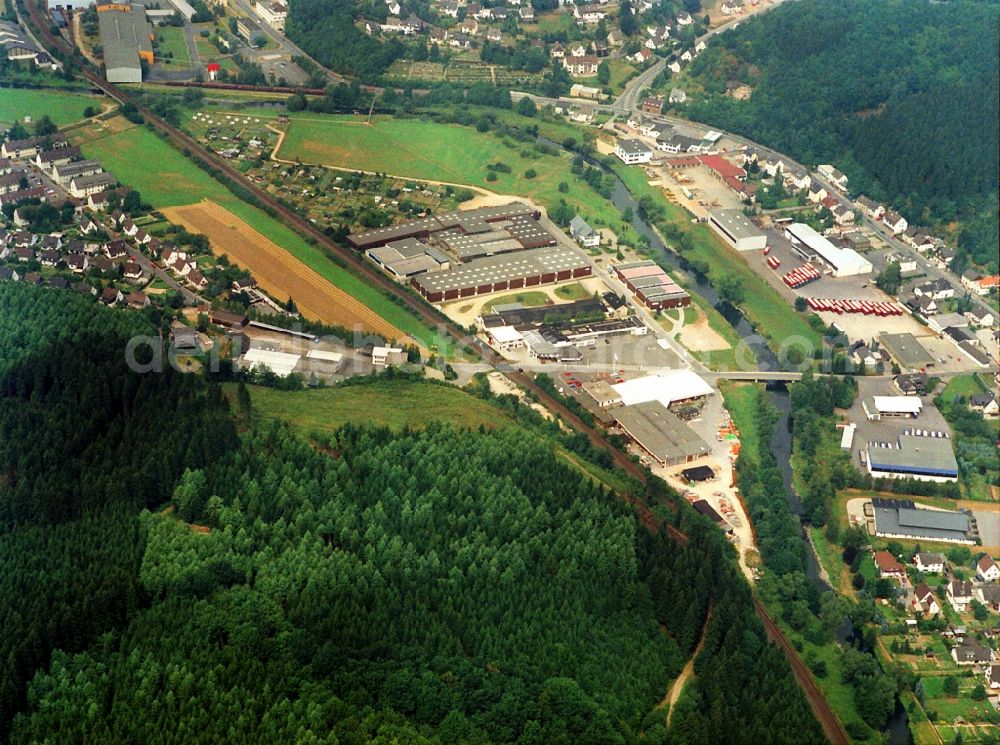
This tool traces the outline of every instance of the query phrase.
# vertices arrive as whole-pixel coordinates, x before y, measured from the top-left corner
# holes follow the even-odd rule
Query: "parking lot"
[[[847,413],[849,421],[857,425],[851,455],[852,463],[863,471],[865,470],[861,463],[859,453],[871,441],[892,442],[906,429],[916,428],[952,433],[941,412],[932,404],[933,396],[922,396],[923,408],[918,418],[884,418],[878,421],[869,421],[862,407],[862,401],[869,396],[895,396],[901,394],[887,378],[870,378],[858,377],[857,380],[859,388],[858,396]]]

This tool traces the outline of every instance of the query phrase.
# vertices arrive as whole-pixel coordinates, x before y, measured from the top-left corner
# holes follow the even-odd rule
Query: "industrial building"
[[[739,251],[762,250],[766,247],[767,238],[765,233],[758,228],[738,209],[720,209],[709,212],[709,225],[730,245]]]
[[[411,285],[430,302],[439,302],[501,291],[518,289],[591,276],[593,268],[586,257],[577,250],[558,247],[534,249],[474,259],[447,270],[421,274],[410,279]]]
[[[621,396],[607,380],[601,378],[589,381],[583,383],[582,388],[595,402],[599,408],[606,409],[621,404]]]
[[[625,406],[616,409],[611,413],[615,420],[625,433],[638,444],[657,462],[662,466],[671,466],[689,462],[709,454],[710,450],[707,444],[690,429],[685,423],[658,401],[652,400],[643,403]]]
[[[869,442],[865,457],[869,473],[876,478],[913,478],[918,480],[939,482],[956,481],[958,477],[958,465],[953,451],[951,439],[945,433],[929,432],[925,434],[912,430],[906,430],[893,442]]]
[[[405,221],[394,225],[349,235],[346,240],[356,249],[364,250],[407,238],[428,239],[434,234],[449,230],[454,232],[448,235],[453,236],[483,233],[498,229],[497,223],[505,223],[517,217],[526,217],[536,221],[540,216],[539,211],[520,202],[513,202],[505,205],[467,210],[457,210],[426,218]],[[551,245],[555,240],[546,233],[549,242],[540,245]],[[525,245],[526,249],[538,245]]]
[[[634,379],[613,386],[621,397],[623,405],[633,405],[653,401],[657,401],[666,407],[679,403],[684,403],[700,399],[712,394],[713,390],[709,384],[698,375],[688,370],[666,372]]]
[[[797,246],[804,246],[830,266],[834,277],[843,277],[870,274],[873,270],[872,263],[851,248],[839,248],[808,225],[801,223],[791,223],[786,228],[786,236]]]
[[[934,364],[934,358],[924,349],[913,335],[909,333],[890,334],[884,333],[878,336],[880,349],[883,353],[887,353],[896,363],[902,372],[917,372]]]
[[[682,288],[657,264],[651,260],[616,264],[612,268],[616,276],[635,294],[638,299],[651,309],[656,310],[688,307],[691,302],[689,294]]]
[[[280,377],[288,377],[293,371],[301,359],[301,355],[254,347],[250,347],[240,360],[243,367],[250,369],[261,367],[270,371]]]
[[[420,273],[443,270],[450,267],[450,258],[439,250],[411,237],[366,250],[366,256],[373,262],[398,279],[407,279]]]
[[[973,544],[973,528],[969,514],[962,512],[919,508],[910,500],[893,500],[873,498],[872,503],[876,536],[914,540],[928,540],[969,544]]]
[[[733,533],[733,528],[705,499],[700,499],[692,502],[692,507],[714,523],[726,533]]]
[[[153,30],[146,18],[145,6],[126,3],[97,4],[98,19],[107,81],[114,83],[142,83],[142,62],[152,65],[154,60],[152,43]]]
[[[922,410],[922,401],[918,396],[867,396],[862,401],[862,406],[869,421],[878,421],[884,418],[916,418]]]

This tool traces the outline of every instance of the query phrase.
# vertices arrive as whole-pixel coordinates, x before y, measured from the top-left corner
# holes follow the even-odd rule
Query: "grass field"
[[[712,306],[697,292],[691,292],[691,297],[694,305],[684,309],[684,325],[690,325],[696,321],[699,313],[706,317],[709,327],[723,338],[729,345],[729,349],[721,349],[709,351],[692,351],[691,354],[711,369],[738,369],[737,350],[741,341],[735,330],[716,309]],[[753,351],[748,347],[740,354],[751,360],[755,358]]]
[[[949,380],[942,394],[943,398],[948,401],[960,396],[966,398],[970,396],[985,392],[990,389],[978,374],[969,374],[954,377]]]
[[[727,246],[704,224],[691,225],[689,214],[682,208],[667,201],[656,187],[649,186],[643,170],[616,163],[615,170],[636,198],[648,195],[665,208],[666,221],[675,224],[691,236],[692,248],[684,253],[689,260],[702,259],[710,265],[709,278],[714,283],[724,276],[734,276],[739,279],[746,295],[741,307],[748,319],[755,325],[759,333],[767,338],[773,347],[785,340],[797,337],[805,339],[817,349],[822,343],[821,336],[809,326],[804,317],[797,313],[785,299],[750,267],[746,260],[733,249]]]
[[[548,295],[544,292],[538,291],[526,291],[498,297],[492,300],[484,306],[483,311],[486,312],[496,306],[508,304],[519,303],[526,307],[538,307],[546,304],[550,299]]]
[[[595,226],[609,225],[618,230],[623,222],[615,208],[572,173],[570,158],[537,153],[529,144],[500,139],[494,134],[477,132],[474,128],[419,119],[376,118],[371,126],[365,126],[359,118],[340,116],[293,115],[279,156],[286,159],[367,171],[383,172],[415,179],[474,185],[499,193],[523,196],[551,209],[563,199]],[[496,172],[496,181],[487,181],[488,165],[503,162],[511,172]],[[524,173],[531,168],[538,175],[528,179]],[[559,183],[567,183],[568,192],[559,192]]]
[[[592,293],[587,290],[581,283],[575,283],[570,285],[565,285],[558,287],[554,290],[555,295],[562,299],[572,301],[584,299],[592,297]]]
[[[331,432],[350,421],[388,427],[397,431],[407,427],[421,427],[435,420],[463,427],[475,428],[483,425],[491,428],[512,423],[499,409],[454,387],[427,383],[392,380],[360,385],[297,391],[281,391],[271,388],[251,386],[250,391],[253,406],[264,418],[283,420],[306,435],[315,432]]]
[[[256,208],[241,200],[165,142],[144,127],[133,127],[110,134],[104,134],[94,126],[76,133],[86,155],[101,160],[105,168],[125,183],[139,190],[145,200],[157,208],[192,204],[208,197],[246,222],[249,226],[286,250],[330,282],[359,300],[393,325],[419,339],[427,346],[444,346],[443,341],[435,341],[434,333],[408,312],[393,303],[358,277],[337,265],[318,248],[309,244],[295,232]],[[146,166],[153,161],[159,166],[154,170]]]
[[[0,88],[0,124],[9,125],[30,115],[34,120],[47,113],[55,123],[60,126],[81,120],[85,108],[92,107],[100,109],[105,100],[103,97],[70,92],[44,90]]]
[[[188,67],[191,61],[184,34],[184,29],[179,27],[166,26],[155,30],[157,38],[157,58],[167,63],[168,52],[171,56],[168,61],[174,65]]]

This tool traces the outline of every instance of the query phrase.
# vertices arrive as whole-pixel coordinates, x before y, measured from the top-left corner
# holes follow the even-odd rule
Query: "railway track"
[[[302,235],[311,238],[374,286],[400,301],[429,327],[441,329],[459,345],[472,348],[483,361],[505,374],[514,382],[531,391],[554,413],[558,413],[570,427],[586,436],[595,447],[607,450],[616,466],[643,483],[647,480],[647,473],[624,453],[612,447],[591,427],[559,401],[545,391],[527,374],[511,368],[505,360],[481,340],[471,339],[447,317],[407,291],[369,265],[352,250],[336,244],[309,222],[284,206],[254,184],[246,180],[239,171],[191,137],[155,114],[116,85],[107,81],[63,38],[52,33],[45,14],[33,0],[24,0],[24,5],[32,22],[50,50],[59,50],[65,59],[73,58],[81,61],[81,74],[95,87],[120,104],[129,103],[173,145],[189,156],[195,156],[250,193],[256,200]],[[754,604],[768,635],[786,655],[798,682],[831,743],[835,745],[848,745],[849,741],[843,728],[809,671],[779,627],[755,595]],[[636,509],[643,524],[648,530],[658,531],[662,525],[638,495],[621,494],[621,499]],[[688,543],[688,536],[668,523],[665,528],[671,537],[683,544]]]

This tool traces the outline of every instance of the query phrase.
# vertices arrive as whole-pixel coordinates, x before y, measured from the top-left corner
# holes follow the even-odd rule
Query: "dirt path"
[[[699,641],[691,657],[687,662],[658,708],[667,707],[666,724],[669,729],[674,708],[682,692],[687,681],[693,673],[694,662],[701,652],[706,640],[707,630],[712,614],[712,607],[710,606],[701,632]]]

